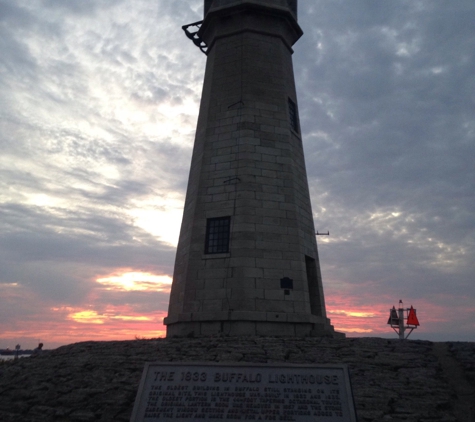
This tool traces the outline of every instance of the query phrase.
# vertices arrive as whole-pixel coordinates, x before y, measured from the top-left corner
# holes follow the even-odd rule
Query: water
[[[14,359],[16,357],[13,355],[0,355],[0,361],[9,361]],[[19,359],[20,358],[30,357],[32,355],[19,355]]]

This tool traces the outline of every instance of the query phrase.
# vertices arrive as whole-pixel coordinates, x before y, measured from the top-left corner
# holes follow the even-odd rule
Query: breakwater
[[[475,343],[459,342],[435,343],[424,341],[402,341],[377,338],[323,339],[213,337],[197,339],[161,339],[106,342],[84,342],[61,347],[37,357],[0,364],[0,422],[81,422],[106,421],[125,422],[129,420],[145,362],[217,362],[346,364],[349,368],[358,418],[360,422],[393,422],[397,421],[420,422],[475,422]]]

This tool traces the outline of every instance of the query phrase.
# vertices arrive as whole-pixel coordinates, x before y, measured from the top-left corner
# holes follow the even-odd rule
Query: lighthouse
[[[181,229],[177,251],[168,312],[164,322],[167,328],[167,337],[226,335],[233,336],[338,336],[326,315],[321,273],[305,165],[292,59],[292,47],[303,34],[297,20],[297,0],[204,0],[204,20],[184,26],[185,32],[197,47],[196,54],[206,54],[206,68]]]

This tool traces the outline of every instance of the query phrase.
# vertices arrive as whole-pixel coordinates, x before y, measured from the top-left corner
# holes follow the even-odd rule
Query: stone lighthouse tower
[[[246,335],[271,336],[332,336],[336,334],[326,314],[318,254],[302,145],[292,61],[293,45],[303,33],[297,22],[297,0],[205,0],[204,20],[184,27],[186,33],[207,56],[206,70],[181,231],[177,251],[168,315],[164,320],[168,336]]]

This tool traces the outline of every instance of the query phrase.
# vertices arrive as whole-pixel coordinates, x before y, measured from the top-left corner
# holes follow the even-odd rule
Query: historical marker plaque
[[[347,367],[343,365],[304,365],[238,364],[148,363],[144,370],[130,422],[179,421],[293,421],[297,422],[306,421],[339,422],[356,421],[356,417]]]

